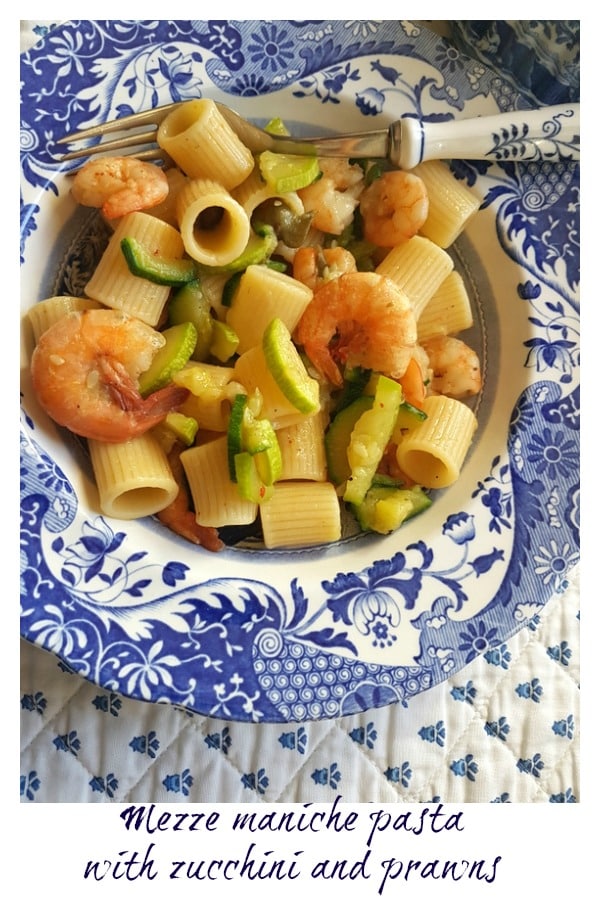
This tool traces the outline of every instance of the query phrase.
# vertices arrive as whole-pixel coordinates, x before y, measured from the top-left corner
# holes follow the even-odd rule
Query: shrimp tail
[[[160,419],[183,403],[189,394],[189,389],[175,385],[168,385],[150,394],[146,398],[142,397],[134,380],[130,375],[123,364],[116,360],[104,357],[99,360],[99,367],[101,374],[114,402],[123,410],[127,412],[140,413],[145,417],[152,418],[156,417]]]
[[[147,430],[160,422],[170,412],[178,408],[189,395],[188,389],[177,385],[171,384],[152,393],[145,397],[140,394],[136,383],[122,363],[117,360],[106,357],[102,357],[99,361],[99,370],[102,378],[111,396],[112,401],[122,410],[131,415],[143,430]]]
[[[189,389],[175,385],[170,385],[158,390],[142,399],[141,406],[144,416],[161,419],[170,412],[176,409],[186,400],[189,395]]]
[[[336,361],[336,357],[342,364],[348,355],[340,349],[336,355],[327,348],[323,348],[318,341],[314,341],[307,339],[305,343],[305,351],[319,372],[333,385],[338,388],[343,385],[343,376]]]

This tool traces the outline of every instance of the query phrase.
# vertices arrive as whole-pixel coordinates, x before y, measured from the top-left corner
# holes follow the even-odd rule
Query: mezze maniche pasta
[[[447,250],[480,207],[477,199],[440,161],[423,163],[409,173],[390,169],[374,161],[251,154],[210,99],[199,99],[182,104],[161,124],[157,139],[175,163],[169,170],[131,157],[96,157],[74,174],[73,195],[78,203],[101,208],[113,232],[81,297],[54,296],[37,303],[28,312],[34,343],[31,364],[32,383],[41,406],[55,422],[87,440],[102,513],[124,519],[154,514],[175,532],[210,550],[222,547],[221,532],[255,535],[267,548],[316,546],[339,540],[348,516],[358,530],[387,534],[430,506],[433,492],[458,480],[478,423],[468,400],[482,390],[479,356],[459,336],[474,323],[467,289]]]

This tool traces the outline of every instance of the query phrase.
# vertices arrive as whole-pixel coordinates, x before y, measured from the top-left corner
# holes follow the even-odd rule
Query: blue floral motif
[[[530,349],[525,361],[526,367],[534,367],[537,372],[542,373],[555,369],[561,373],[560,380],[566,383],[572,381],[573,371],[578,367],[578,342],[573,334],[569,331],[573,326],[566,325],[562,327],[555,321],[547,325],[538,317],[533,317],[529,320],[536,326],[546,329],[546,333],[542,336],[536,336],[524,342],[524,346]],[[557,329],[561,328],[562,337],[556,338],[557,331],[549,332],[551,328]],[[561,315],[564,307],[560,304],[556,304],[555,309]]]
[[[38,712],[42,716],[47,706],[47,700],[41,691],[37,691],[34,695],[28,694],[24,694],[21,699],[21,709]]]
[[[546,652],[549,657],[555,660],[562,665],[566,667],[569,665],[569,662],[572,655],[572,650],[570,649],[565,641],[561,641],[559,645],[547,648]]]
[[[314,770],[311,776],[316,785],[320,785],[327,786],[336,791],[342,776],[338,768],[338,764],[334,762],[327,768],[323,768]]]
[[[446,732],[444,723],[441,719],[435,725],[423,726],[418,733],[422,740],[437,744],[438,746],[443,747],[445,743]]]
[[[121,545],[125,537],[125,532],[114,532],[103,517],[97,517],[94,523],[87,522],[83,523],[82,536],[78,541],[70,546],[63,547],[62,539],[57,539],[53,547],[64,556],[65,560],[62,574],[66,582],[75,585],[81,582],[87,583],[97,576],[101,577],[104,582],[114,581],[121,577],[120,566],[112,575],[105,571],[111,556]],[[133,593],[139,592],[143,587],[143,583],[130,589]]]
[[[77,731],[73,730],[67,734],[61,735],[57,735],[53,742],[54,746],[59,750],[66,752],[69,752],[76,756],[81,748],[81,742],[77,735]]]
[[[473,540],[476,535],[476,533],[473,515],[463,511],[453,514],[447,519],[443,526],[443,533],[451,538],[456,544],[461,545]]]
[[[559,547],[555,541],[551,540],[549,547],[541,546],[534,556],[536,574],[540,575],[545,584],[552,584],[553,588],[558,592],[563,585],[567,574],[579,558],[579,551],[566,543]]]
[[[500,161],[538,159],[547,159],[562,151],[563,155],[568,159],[572,158],[573,144],[579,145],[579,135],[573,143],[570,137],[563,134],[563,126],[573,115],[573,109],[553,113],[549,112],[543,128],[545,138],[544,143],[541,147],[530,135],[528,124],[518,125],[514,124],[499,128],[491,137],[493,145],[488,152],[488,158]]]
[[[483,480],[478,482],[477,489],[472,493],[473,498],[480,497],[482,503],[489,511],[490,517],[489,530],[499,533],[504,529],[512,528],[513,497],[511,489],[510,469],[508,465],[501,462],[501,458],[497,455],[492,461],[491,470],[498,469],[496,474],[486,476]]]
[[[360,573],[337,574],[333,581],[323,581],[323,588],[332,598],[326,602],[334,621],[342,620],[346,625],[354,625],[360,633],[370,636],[373,647],[391,646],[396,638],[394,631],[400,625],[402,618],[401,609],[410,610],[414,608],[425,578],[430,576],[455,594],[457,610],[461,607],[467,596],[456,579],[448,577],[448,573],[429,570],[434,557],[424,543],[418,542],[409,549],[416,551],[419,562],[409,565],[405,553],[397,553],[389,560],[378,561],[372,566]],[[477,572],[477,559],[471,564]]]
[[[483,656],[488,664],[500,667],[505,670],[508,669],[511,659],[511,655],[504,643],[502,646],[491,649],[484,653]]]
[[[364,745],[372,750],[377,739],[377,731],[372,722],[369,722],[366,727],[360,726],[352,730],[349,735],[352,740],[361,745]]]
[[[198,31],[197,35],[200,46],[214,53],[234,71],[239,70],[245,61],[245,57],[242,51],[242,36],[239,30],[226,21],[215,21],[200,24],[208,26],[205,32]]]
[[[274,73],[285,69],[291,64],[294,57],[294,41],[290,33],[286,28],[274,23],[262,23],[251,35],[247,50],[250,60],[261,69]]]
[[[463,642],[458,649],[467,651],[467,655],[466,659],[468,663],[477,656],[484,653],[493,643],[497,633],[497,627],[488,628],[482,619],[477,625],[471,623],[467,626],[467,630],[461,633],[461,638]]]
[[[228,684],[221,682],[216,684],[214,688],[217,701],[211,710],[211,715],[218,715],[231,716],[232,709],[240,703],[244,712],[251,714],[254,721],[259,721],[263,714],[255,706],[255,702],[259,697],[259,691],[253,691],[252,695],[243,689],[244,679],[238,673],[234,672],[230,679]]]
[[[369,116],[374,116],[378,115],[383,111],[385,100],[385,95],[380,91],[374,88],[369,88],[358,93],[356,97],[356,104],[363,114]]]
[[[134,737],[129,743],[129,745],[134,752],[138,752],[143,754],[147,754],[149,758],[154,759],[156,758],[160,743],[154,730],[152,730],[146,735],[139,735]]]
[[[93,704],[98,711],[105,712],[109,712],[113,717],[118,717],[120,711],[122,706],[122,700],[116,693],[97,695],[93,702]]]
[[[358,576],[354,572],[347,576],[339,575],[331,582],[325,582],[323,588],[333,596],[328,605],[333,614],[333,621],[341,620],[348,625],[355,623],[360,632],[372,636],[374,646],[390,645],[396,638],[392,631],[400,622],[400,605],[390,591],[399,592],[405,608],[412,609],[420,587],[421,579],[420,573],[415,571],[407,573],[409,577],[401,580],[394,577],[405,569],[405,559],[401,553],[389,562],[377,563],[363,574]]]
[[[553,733],[561,737],[565,737],[572,741],[575,731],[575,720],[573,715],[569,714],[565,719],[555,721],[552,726]]]
[[[329,102],[335,104],[340,104],[340,96],[349,83],[359,79],[358,70],[349,63],[336,65],[320,73],[313,75],[311,79],[304,79],[300,82],[303,90],[294,92],[296,96],[301,97],[313,96],[323,103]],[[364,108],[357,98],[357,105],[361,111],[365,112]]]
[[[194,781],[189,769],[185,768],[181,773],[173,773],[165,776],[162,783],[167,793],[180,793],[184,796],[189,796],[190,789]]]
[[[549,802],[554,803],[576,803],[577,799],[573,792],[572,788],[567,788],[567,790],[563,792],[556,794],[552,794],[549,799]]]
[[[115,773],[110,773],[105,776],[95,776],[90,780],[89,785],[94,793],[104,793],[109,799],[113,799],[118,788],[118,780],[114,774]]]
[[[475,687],[472,681],[468,681],[464,687],[453,687],[450,692],[453,699],[472,704],[474,702],[477,692]]]
[[[208,747],[222,751],[226,756],[231,748],[232,741],[229,726],[224,726],[221,731],[205,736],[204,740]]]
[[[49,33],[54,27],[55,29],[57,22],[49,25],[43,25],[37,24],[33,26],[32,31],[39,37],[43,37]]]
[[[269,781],[264,768],[260,768],[257,773],[252,773],[244,774],[241,780],[244,787],[255,791],[259,794],[264,794],[269,785]]]
[[[449,43],[440,44],[434,58],[441,71],[450,76],[459,71],[463,65],[463,61],[459,52],[453,45]]]
[[[409,764],[406,760],[401,766],[388,767],[383,773],[390,783],[401,784],[404,789],[408,787],[413,774]]]
[[[507,254],[517,260],[540,281],[559,293],[565,302],[576,309],[575,289],[579,282],[579,171],[577,163],[568,161],[556,163],[536,162],[522,164],[504,163],[505,177],[489,190],[482,208],[499,203],[498,237]],[[566,283],[561,286],[558,269],[566,266]],[[534,227],[543,216],[546,228]]]
[[[151,690],[151,686],[160,683],[172,683],[171,669],[179,666],[179,660],[175,655],[163,653],[163,641],[158,641],[151,645],[147,654],[139,654],[139,659],[124,665],[121,672],[127,692],[130,696],[138,690],[142,696],[149,694]]]
[[[305,754],[308,739],[305,727],[301,725],[296,731],[286,732],[282,733],[279,737],[279,741],[282,747],[286,749],[295,750],[301,754]]]
[[[35,800],[35,795],[41,786],[41,781],[36,771],[33,770],[25,775],[20,775],[20,795],[31,801]]]
[[[450,764],[450,768],[454,775],[458,777],[465,777],[470,781],[475,781],[478,770],[478,766],[472,754],[467,754],[465,757],[454,761]]]
[[[543,694],[543,687],[538,678],[534,678],[529,682],[520,683],[515,689],[515,691],[519,697],[532,700],[535,704],[541,701]]]
[[[544,767],[544,763],[539,753],[536,753],[532,758],[528,759],[520,758],[517,762],[517,769],[521,772],[532,775],[534,777],[539,778]]]
[[[510,731],[510,726],[505,716],[501,716],[497,721],[491,722],[486,722],[484,728],[486,734],[499,738],[501,741],[505,741]]]
[[[561,476],[568,478],[578,470],[579,455],[578,446],[574,439],[560,430],[552,431],[548,428],[544,428],[541,434],[532,433],[532,439],[526,450],[528,461],[532,463],[535,470],[538,474],[548,475],[550,479],[554,481]]]

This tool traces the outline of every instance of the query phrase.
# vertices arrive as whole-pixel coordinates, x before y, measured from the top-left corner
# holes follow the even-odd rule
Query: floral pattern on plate
[[[22,386],[21,473],[22,547],[22,635],[59,655],[69,667],[101,686],[138,699],[166,702],[225,719],[284,722],[328,718],[400,702],[438,683],[533,620],[579,558],[579,391],[578,387],[579,173],[577,162],[525,164],[454,164],[455,173],[481,194],[482,206],[476,229],[469,229],[453,249],[455,264],[469,285],[477,321],[472,336],[484,362],[485,388],[475,407],[480,422],[477,439],[458,485],[440,494],[431,510],[388,538],[348,537],[335,546],[295,552],[268,552],[246,545],[208,556],[165,535],[153,521],[120,522],[97,515],[87,499],[93,489],[85,456],[38,414],[25,373]],[[260,122],[280,113],[297,128],[365,129],[405,114],[436,121],[518,107],[523,102],[510,85],[409,22],[79,22],[61,25],[22,58],[22,140],[21,253],[25,306],[55,292],[80,292],[106,238],[95,222],[70,202],[66,170],[57,163],[56,139],[67,131],[157,104],[199,95],[215,96]]]

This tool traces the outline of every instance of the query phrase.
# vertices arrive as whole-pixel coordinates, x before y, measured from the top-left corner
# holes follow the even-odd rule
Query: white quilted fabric
[[[579,802],[579,585],[576,577],[567,591],[551,600],[536,626],[526,628],[490,654],[482,656],[444,683],[412,699],[407,706],[389,707],[335,720],[297,725],[234,723],[192,714],[171,707],[146,704],[109,693],[63,670],[53,655],[23,643],[21,681],[21,798],[23,802],[232,802],[331,802],[339,795],[347,802],[426,802],[438,798],[445,803],[498,802]]]

